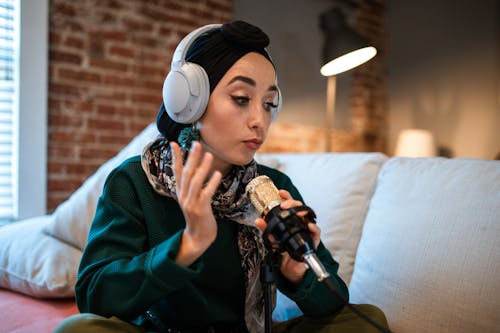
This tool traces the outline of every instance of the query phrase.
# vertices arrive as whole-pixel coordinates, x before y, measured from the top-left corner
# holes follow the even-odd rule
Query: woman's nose
[[[266,111],[262,105],[254,105],[256,106],[252,107],[248,115],[248,124],[250,128],[261,128],[264,126],[265,118]]]

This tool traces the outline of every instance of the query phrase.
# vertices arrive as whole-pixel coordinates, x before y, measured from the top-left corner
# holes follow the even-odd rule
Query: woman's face
[[[244,165],[250,162],[257,150],[265,140],[272,118],[272,114],[276,109],[274,102],[276,94],[278,93],[275,81],[275,71],[273,65],[263,56],[252,51],[239,59],[224,75],[211,94],[206,111],[198,123],[202,144],[205,150],[211,152],[214,157],[214,169],[219,170],[224,174],[230,169],[231,165]]]

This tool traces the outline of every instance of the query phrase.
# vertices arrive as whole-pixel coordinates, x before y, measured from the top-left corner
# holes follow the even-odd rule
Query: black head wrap
[[[220,80],[233,64],[249,52],[256,52],[262,55],[272,63],[268,53],[265,49],[269,44],[269,38],[260,28],[243,21],[233,21],[222,25],[219,29],[210,30],[197,38],[190,46],[186,55],[186,61],[198,64],[206,71],[209,81],[211,93]],[[174,121],[169,117],[162,102],[156,121],[158,129],[167,140],[176,141],[181,130],[191,125],[187,124],[181,124]]]

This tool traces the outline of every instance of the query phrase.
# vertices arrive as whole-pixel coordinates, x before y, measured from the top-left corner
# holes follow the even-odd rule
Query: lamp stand
[[[326,136],[325,134],[326,142],[326,151],[329,152],[332,150],[331,143],[331,137],[330,133],[333,128],[334,119],[335,115],[335,110],[336,88],[336,75],[328,76],[327,84],[326,109]]]

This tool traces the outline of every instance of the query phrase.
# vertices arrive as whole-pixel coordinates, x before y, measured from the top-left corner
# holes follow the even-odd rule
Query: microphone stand
[[[265,319],[265,333],[272,333],[272,300],[273,296],[272,291],[272,286],[275,281],[274,274],[274,268],[272,257],[272,252],[269,251],[265,256],[263,263],[261,266],[261,273],[260,277],[261,281],[264,291],[264,297]]]
[[[349,307],[353,312],[383,333],[392,333],[389,329],[377,323],[354,307],[337,291],[333,282],[329,278],[330,274],[326,271],[321,262],[316,256],[314,249],[314,243],[303,220],[303,218],[315,224],[316,215],[310,207],[304,205],[283,210],[278,206],[282,201],[277,189],[268,176],[261,175],[255,178],[246,185],[246,192],[257,211],[261,213],[267,223],[267,227],[263,234],[264,244],[268,250],[261,266],[261,281],[264,293],[265,311],[265,333],[271,333],[272,327],[272,285],[274,281],[273,266],[273,247],[269,242],[268,236],[272,235],[277,242],[278,246],[277,250],[288,252],[292,259],[306,262],[308,268],[312,270],[320,282],[324,282],[327,286],[340,300],[344,305]],[[302,211],[308,212],[305,216],[299,217],[295,214]]]

